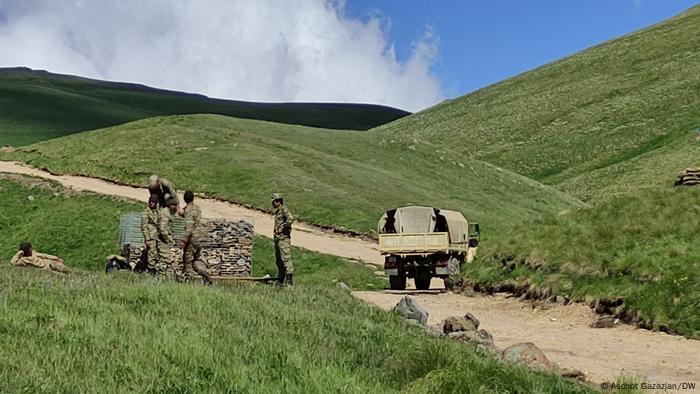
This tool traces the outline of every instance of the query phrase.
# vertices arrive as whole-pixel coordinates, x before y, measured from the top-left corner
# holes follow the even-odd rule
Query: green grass
[[[700,6],[658,25],[597,46],[569,57],[427,110],[374,129],[388,138],[413,138],[449,147],[470,157],[477,158],[557,187],[579,198],[594,201],[616,187],[620,177],[616,172],[624,172],[624,178],[639,180],[624,187],[624,191],[636,191],[651,181],[658,184],[657,174],[669,178],[688,166],[700,165],[696,156],[681,153],[677,157],[669,148],[700,126],[700,42],[697,38],[700,22]],[[625,162],[662,152],[673,160],[657,160],[654,168]]]
[[[392,314],[373,308],[334,287],[334,279],[360,284],[377,281],[366,268],[310,252],[294,250],[298,283],[292,290],[252,284],[209,287],[179,284],[173,281],[124,272],[108,275],[100,272],[102,255],[110,251],[116,235],[113,220],[120,211],[132,211],[134,204],[88,194],[70,194],[54,184],[29,178],[3,176],[0,180],[3,196],[1,254],[9,255],[19,241],[28,237],[44,250],[60,254],[79,271],[68,276],[4,266],[0,270],[0,392],[270,392],[305,393],[320,392],[375,393],[407,392],[422,393],[589,392],[584,387],[549,374],[531,372],[523,368],[507,365],[464,344],[430,336]],[[254,262],[257,273],[270,272],[270,240],[256,238]],[[63,233],[61,242],[45,235]],[[79,238],[85,243],[70,243]]]
[[[193,115],[152,118],[107,129],[92,131],[35,144],[11,154],[0,154],[1,159],[17,159],[56,172],[95,176],[143,186],[151,172],[166,176],[181,190],[187,189],[269,210],[269,195],[274,192],[283,193],[289,206],[298,217],[312,223],[367,232],[375,231],[377,221],[385,209],[408,204],[419,204],[459,210],[470,219],[482,223],[487,234],[496,234],[522,221],[581,205],[578,201],[541,184],[483,162],[412,140],[384,138],[377,134],[366,132],[334,131],[209,115]]]
[[[473,348],[454,341],[433,338],[391,314],[369,306],[339,290],[313,286],[282,290],[262,285],[244,285],[212,288],[158,281],[146,276],[91,274],[66,278],[32,270],[5,269],[0,272],[0,345],[4,352],[0,360],[0,389],[5,392],[160,392],[387,393],[403,391],[426,393],[587,392],[586,388],[550,375],[541,374],[506,365],[492,357],[478,354]]]
[[[700,237],[697,218],[700,214],[700,187],[664,188],[615,199],[591,208],[585,208],[560,215],[547,217],[515,229],[509,235],[484,245],[476,262],[466,268],[466,276],[484,288],[497,288],[506,284],[514,285],[528,281],[542,293],[564,296],[571,300],[584,301],[594,305],[596,300],[603,300],[603,311],[613,313],[645,327],[670,331],[694,338],[700,338]],[[625,304],[617,305],[611,300],[622,299]]]
[[[109,82],[19,68],[0,69],[0,146],[9,144],[18,146],[87,130],[101,128],[159,115],[209,113],[225,115],[241,118],[260,119],[282,123],[297,124],[336,129],[364,130],[405,116],[407,112],[379,105],[316,103],[258,103],[212,99],[199,95],[155,89],[139,85]]]

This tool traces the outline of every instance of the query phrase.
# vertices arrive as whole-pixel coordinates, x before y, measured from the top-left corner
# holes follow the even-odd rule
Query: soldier
[[[153,193],[149,198],[147,207],[142,214],[141,221],[141,230],[144,238],[147,255],[147,266],[149,273],[154,274],[157,268],[159,260],[159,254],[158,243],[159,239],[158,234],[160,216],[159,207],[159,197]]]
[[[278,284],[285,286],[293,286],[293,274],[294,270],[291,258],[291,244],[290,239],[291,235],[292,225],[294,218],[289,209],[284,206],[283,196],[276,193],[271,196],[275,219],[274,228],[274,234],[275,256],[278,269]]]
[[[148,188],[152,196],[153,194],[157,195],[159,199],[159,204],[161,208],[165,208],[167,204],[167,200],[173,196],[177,201],[177,193],[172,183],[168,180],[164,178],[160,178],[156,175],[149,176],[149,184]],[[178,208],[178,212],[180,212],[179,207]]]
[[[184,195],[184,200],[187,205],[184,207],[185,234],[181,242],[181,246],[183,250],[183,264],[182,273],[188,281],[190,278],[190,271],[192,268],[202,277],[205,284],[212,285],[213,283],[203,263],[199,261],[201,250],[201,241],[204,235],[203,228],[201,223],[202,217],[200,208],[194,204],[194,195],[192,191],[186,191]]]
[[[172,265],[172,253],[171,249],[173,244],[172,217],[177,214],[178,203],[177,199],[171,196],[166,202],[167,207],[160,210],[158,225],[158,243],[159,261],[157,269],[160,273],[165,272],[166,269]]]
[[[64,264],[63,260],[59,257],[34,251],[31,243],[25,242],[20,245],[19,250],[11,259],[11,266],[21,266],[38,268],[53,272],[65,274],[69,273],[70,271]]]

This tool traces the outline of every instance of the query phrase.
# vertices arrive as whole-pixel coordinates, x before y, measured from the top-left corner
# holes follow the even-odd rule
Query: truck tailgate
[[[449,242],[449,235],[445,232],[438,233],[421,233],[379,234],[379,245],[380,253],[385,254],[402,254],[425,253],[433,253],[443,251],[448,251],[450,247]]]

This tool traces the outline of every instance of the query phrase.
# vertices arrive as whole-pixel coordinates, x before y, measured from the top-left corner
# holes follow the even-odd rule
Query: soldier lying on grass
[[[11,261],[11,266],[30,267],[43,269],[48,271],[66,274],[71,271],[64,264],[63,260],[59,257],[34,251],[31,243],[25,242],[20,245],[19,250],[13,257]]]

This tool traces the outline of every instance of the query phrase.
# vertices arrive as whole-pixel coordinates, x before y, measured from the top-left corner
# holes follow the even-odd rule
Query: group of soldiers
[[[147,259],[147,268],[149,272],[154,273],[161,271],[172,264],[171,246],[174,242],[172,227],[172,220],[177,215],[183,216],[185,224],[185,233],[178,245],[183,251],[183,263],[181,275],[187,280],[191,279],[190,274],[192,270],[201,276],[206,284],[212,284],[212,280],[204,264],[200,261],[201,251],[201,245],[204,235],[201,210],[194,202],[194,194],[191,190],[184,193],[185,208],[181,209],[175,188],[171,182],[166,179],[153,175],[149,179],[149,188],[150,195],[147,207],[142,214],[141,221],[141,228],[145,242]],[[275,222],[274,231],[275,256],[278,269],[278,285],[289,286],[293,285],[293,276],[294,270],[291,258],[291,231],[294,218],[288,208],[284,206],[283,196],[279,194],[273,194],[271,198],[274,211]]]
[[[149,179],[148,187],[150,194],[147,207],[143,212],[141,218],[141,227],[146,249],[147,270],[151,273],[164,272],[172,263],[172,254],[171,249],[175,241],[172,227],[173,219],[177,216],[184,217],[185,233],[177,246],[183,250],[182,271],[180,275],[186,280],[190,280],[192,270],[200,275],[205,283],[211,285],[213,281],[202,261],[200,261],[204,231],[201,209],[194,203],[194,194],[191,190],[184,193],[185,207],[181,209],[177,193],[172,183],[166,179],[153,175]],[[275,258],[278,269],[277,284],[284,286],[292,286],[294,270],[291,258],[291,234],[294,217],[286,206],[282,195],[275,193],[271,197],[275,220],[274,231]],[[60,257],[34,251],[30,243],[24,242],[11,260],[11,265],[39,268],[58,273],[69,273],[68,269]]]

